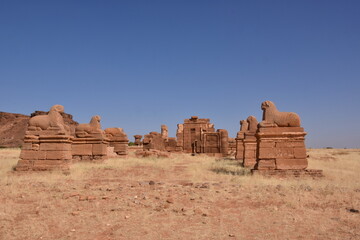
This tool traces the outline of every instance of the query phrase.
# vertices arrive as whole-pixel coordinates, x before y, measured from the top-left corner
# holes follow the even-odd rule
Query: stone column
[[[238,132],[237,136],[235,140],[236,140],[236,150],[235,159],[240,161],[243,162],[244,158],[244,141],[245,135],[244,137],[244,132]]]

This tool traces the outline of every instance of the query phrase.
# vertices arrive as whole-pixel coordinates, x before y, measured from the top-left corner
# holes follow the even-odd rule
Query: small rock
[[[131,217],[129,216],[125,216],[125,219],[129,219]]]
[[[155,182],[151,180],[150,182],[149,180],[149,185],[155,185]]]
[[[209,188],[210,187],[209,183],[205,183],[201,185],[200,188]]]
[[[235,235],[233,234],[229,234],[229,237],[235,237]]]
[[[142,181],[144,182],[139,182],[140,187],[141,186],[145,186],[150,185],[150,182]]]
[[[86,196],[79,196],[79,201],[83,201],[87,200]]]
[[[348,209],[346,209],[350,212],[355,213],[359,213],[360,211],[356,209],[352,208]]]
[[[79,214],[79,212],[77,211],[75,211],[70,214],[74,216],[80,215]]]
[[[89,201],[95,200],[97,198],[94,196],[88,196],[87,199]]]
[[[174,202],[173,198],[169,198],[165,201],[168,203],[174,203]]]

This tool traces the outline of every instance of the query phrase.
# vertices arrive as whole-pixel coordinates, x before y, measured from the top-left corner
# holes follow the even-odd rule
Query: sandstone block
[[[243,166],[245,167],[254,168],[254,167],[256,164],[256,159],[254,158],[245,158],[243,162]]]
[[[294,158],[294,149],[292,148],[259,148],[259,159],[267,159],[284,158]]]
[[[20,154],[20,159],[25,160],[31,160],[46,159],[46,152],[42,151],[26,150],[22,150]]]
[[[92,145],[90,144],[73,144],[72,147],[72,154],[75,155],[92,155]]]
[[[92,154],[95,155],[106,155],[107,153],[107,145],[105,144],[93,144],[92,147]]]
[[[257,163],[256,169],[262,170],[275,169],[276,169],[276,167],[275,160],[259,160]]]
[[[275,142],[273,141],[266,142],[262,141],[259,143],[259,148],[274,148],[275,146]]]
[[[302,159],[276,159],[276,169],[306,169],[308,165],[308,162],[306,158]]]
[[[245,159],[251,158],[254,158],[255,160],[256,156],[256,150],[248,150],[246,151],[245,149],[244,156]]]
[[[274,148],[259,148],[259,155],[259,159],[272,159],[276,158],[276,149]]]
[[[305,158],[307,157],[306,150],[305,148],[295,148],[293,149],[294,153],[294,157],[296,158],[300,158],[299,159]]]
[[[282,148],[286,147],[299,148],[305,148],[305,144],[303,140],[301,141],[288,141],[276,142],[276,147]]]
[[[71,151],[72,149],[71,144],[69,143],[41,143],[40,146],[40,150],[47,151]]]
[[[28,142],[27,144],[26,142],[24,143],[23,144],[21,149],[24,150],[33,150],[32,147],[32,143]]]
[[[47,151],[46,154],[46,159],[49,160],[68,160],[72,159],[72,152],[70,151]]]

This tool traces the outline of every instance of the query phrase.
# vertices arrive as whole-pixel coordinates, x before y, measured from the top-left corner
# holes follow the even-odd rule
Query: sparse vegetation
[[[269,178],[249,175],[249,169],[242,168],[237,161],[229,159],[216,159],[212,157],[175,154],[170,158],[136,158],[132,152],[127,159],[109,159],[103,163],[75,163],[68,174],[57,172],[13,172],[12,167],[17,163],[20,149],[0,149],[0,209],[0,239],[180,239],[228,239],[230,233],[237,239],[302,239],[305,235],[307,239],[358,239],[360,235],[359,219],[360,199],[360,149],[308,149],[310,168],[323,169],[325,177],[320,179],[289,179]]]

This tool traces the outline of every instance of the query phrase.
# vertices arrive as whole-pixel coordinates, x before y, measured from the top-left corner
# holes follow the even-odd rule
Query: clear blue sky
[[[88,122],[93,115],[101,115],[103,127],[122,127],[133,141],[133,134],[145,134],[151,131],[160,131],[160,124],[168,124],[170,136],[175,136],[176,124],[193,115],[203,118],[210,118],[217,128],[227,129],[233,138],[239,129],[239,121],[252,114],[261,120],[260,102],[268,100],[275,102],[279,110],[295,112],[301,116],[303,126],[308,133],[307,147],[360,147],[360,1],[341,0],[261,1],[214,1],[208,0],[120,1],[32,1],[2,0],[0,4],[0,78],[1,84],[0,111],[28,114],[36,110],[47,110],[54,104],[65,105],[65,111],[73,115],[75,120],[81,123]]]

